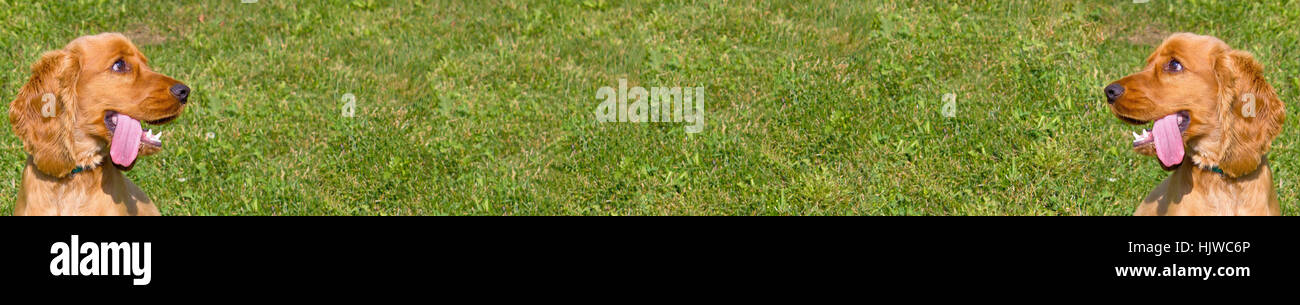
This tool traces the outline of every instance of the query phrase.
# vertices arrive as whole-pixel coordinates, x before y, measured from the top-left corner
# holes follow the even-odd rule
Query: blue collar
[[[68,175],[69,176],[80,172],[87,171],[93,168],[93,167],[78,166],[72,170]]]
[[[91,170],[95,168],[95,164],[90,166],[77,166],[66,175],[63,178],[71,177],[74,174]],[[32,156],[28,155],[27,157],[29,166],[35,166],[32,160]],[[36,170],[49,176],[53,176],[52,174],[46,173],[38,169]]]
[[[1216,166],[1213,166],[1208,168],[1202,167],[1202,169],[1206,169],[1213,172],[1221,175],[1228,176],[1222,171],[1220,167]],[[1261,157],[1259,165],[1254,169],[1257,170],[1267,164],[1268,160],[1267,154]],[[1247,175],[1255,171],[1251,171],[1241,175]]]

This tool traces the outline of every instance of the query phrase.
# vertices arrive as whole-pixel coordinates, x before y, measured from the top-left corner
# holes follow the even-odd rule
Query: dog
[[[162,148],[161,134],[140,126],[142,122],[158,126],[173,121],[181,114],[191,92],[188,86],[172,78],[154,71],[148,65],[149,59],[126,37],[116,32],[76,38],[62,49],[45,53],[32,67],[31,76],[10,105],[9,118],[14,132],[21,141],[27,156],[20,187],[16,196],[15,215],[159,215],[159,210],[142,190],[125,177],[122,172],[133,168],[138,157],[158,153]]]
[[[1280,208],[1267,155],[1272,141],[1278,136],[1285,118],[1285,106],[1263,76],[1262,67],[1249,52],[1232,49],[1219,38],[1179,32],[1169,37],[1147,58],[1144,70],[1122,78],[1104,87],[1104,94],[1110,109],[1119,120],[1136,126],[1154,122],[1152,128],[1133,134],[1132,148],[1139,154],[1156,157],[1163,169],[1174,172],[1151,192],[1135,210],[1135,215],[1280,215]]]

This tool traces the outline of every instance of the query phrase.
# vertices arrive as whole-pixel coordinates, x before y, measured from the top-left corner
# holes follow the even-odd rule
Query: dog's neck
[[[60,211],[74,211],[80,209],[80,205],[99,193],[115,193],[125,186],[120,182],[124,178],[120,170],[111,165],[102,166],[78,167],[79,171],[60,177],[47,174],[37,168],[32,157],[28,155],[23,182],[25,185],[23,190],[35,195],[51,197],[49,202],[55,202],[60,205],[54,208]],[[65,215],[74,213],[59,212]]]
[[[23,174],[22,184],[16,197],[15,214],[20,215],[159,215],[157,208],[143,191],[129,180],[120,169],[107,162],[100,166],[85,168],[79,172],[61,177],[56,177],[40,171],[29,155]]]
[[[1259,167],[1247,174],[1233,178],[1220,171],[1215,171],[1216,167],[1205,167],[1197,166],[1188,159],[1184,160],[1183,166],[1178,167],[1170,178],[1175,180],[1171,183],[1184,183],[1193,187],[1192,192],[1198,192],[1203,194],[1214,204],[1218,215],[1235,215],[1243,206],[1258,204],[1258,201],[1266,201],[1270,198],[1262,198],[1257,194],[1274,194],[1271,169],[1267,156],[1261,159]]]

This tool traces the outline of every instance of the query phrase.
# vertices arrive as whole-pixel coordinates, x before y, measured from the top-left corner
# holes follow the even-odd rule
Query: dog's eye
[[[1166,66],[1166,70],[1170,72],[1180,72],[1184,69],[1183,68],[1182,64],[1176,59],[1172,59]]]
[[[112,71],[119,73],[124,73],[128,71],[129,71],[129,67],[123,60],[119,59],[111,66]]]

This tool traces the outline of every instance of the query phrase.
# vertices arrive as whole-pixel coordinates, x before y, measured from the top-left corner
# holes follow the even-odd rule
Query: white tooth
[[[1132,136],[1136,139],[1133,141],[1137,141],[1141,139],[1140,135],[1135,132],[1131,132]]]
[[[161,130],[156,136],[155,140],[159,140],[160,141],[162,133]]]

